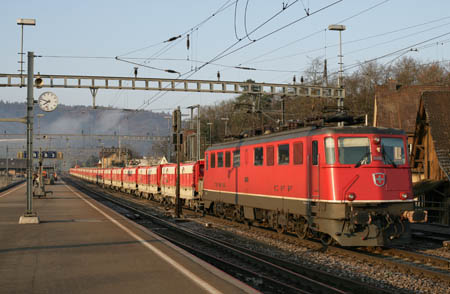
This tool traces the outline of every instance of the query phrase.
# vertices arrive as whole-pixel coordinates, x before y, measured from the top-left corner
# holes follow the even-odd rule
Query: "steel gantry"
[[[149,141],[156,142],[154,141],[165,142],[169,140],[167,136],[135,135],[128,135],[106,134],[46,134],[42,133],[40,134],[34,134],[34,138],[39,140],[48,139],[62,139],[66,138],[75,139],[92,138],[105,140],[118,139],[129,141]],[[18,139],[25,138],[26,134],[11,134],[5,133],[0,135],[0,140],[7,139]]]
[[[248,82],[226,81],[198,80],[128,77],[94,76],[66,75],[50,75],[40,74],[33,77],[42,79],[43,83],[42,87],[51,88],[84,88],[96,91],[95,89],[112,89],[135,90],[171,91],[180,92],[220,93],[231,94],[261,94],[293,96],[340,99],[345,97],[345,90],[342,88],[313,86],[301,84],[254,83]],[[0,87],[19,87],[27,84],[19,74],[0,74]]]

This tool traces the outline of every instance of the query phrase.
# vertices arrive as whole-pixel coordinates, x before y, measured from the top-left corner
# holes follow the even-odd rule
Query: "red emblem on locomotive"
[[[379,187],[385,186],[386,178],[384,173],[374,173],[372,174],[373,178],[374,184]]]

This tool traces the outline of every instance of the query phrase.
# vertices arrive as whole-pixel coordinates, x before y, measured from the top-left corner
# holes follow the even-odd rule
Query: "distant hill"
[[[148,111],[141,111],[125,110],[113,108],[101,107],[94,109],[92,107],[59,105],[55,111],[48,113],[41,111],[37,105],[35,107],[35,129],[37,132],[38,122],[37,114],[44,114],[45,116],[39,119],[41,132],[52,133],[81,133],[81,132],[93,134],[111,134],[115,132],[123,134],[136,135],[142,135],[146,134],[166,136],[168,133],[167,119],[164,119],[165,113],[156,113]],[[11,103],[0,100],[0,118],[22,117],[26,115],[26,107],[25,103]],[[24,124],[0,123],[0,133],[14,133],[25,132],[26,129]]]
[[[92,107],[80,106],[59,105],[55,111],[48,113],[41,111],[37,105],[35,107],[34,133],[67,134],[82,134],[86,135],[95,134],[147,135],[163,136],[167,136],[169,132],[168,123],[164,116],[169,115],[165,113],[156,113],[149,111],[139,111],[127,110],[105,107],[99,107],[93,110]],[[55,148],[62,148],[68,145],[72,148],[78,148],[95,149],[101,146],[108,147],[118,146],[118,140],[101,140],[87,137],[82,140],[78,139],[71,142],[65,142],[64,140],[42,143],[43,146],[50,144]],[[26,114],[26,107],[25,103],[12,103],[0,100],[0,118],[24,117]],[[26,133],[26,128],[24,124],[16,123],[0,123],[0,134],[11,133]],[[122,146],[129,146],[142,155],[148,154],[152,144],[140,142],[125,142],[121,141]],[[23,145],[14,147],[17,149],[23,148],[24,142],[8,143],[10,145]],[[38,118],[36,114],[44,114],[44,117]],[[40,142],[35,142],[36,147]],[[5,151],[0,150],[0,155]],[[5,146],[4,142],[0,146]]]

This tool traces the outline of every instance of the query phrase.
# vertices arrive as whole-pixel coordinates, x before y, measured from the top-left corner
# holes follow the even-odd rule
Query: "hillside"
[[[163,117],[168,114],[145,111],[127,111],[119,109],[100,107],[96,109],[92,109],[92,107],[59,105],[55,111],[48,113],[41,111],[38,106],[35,106],[35,114],[36,132],[38,125],[37,113],[46,115],[39,119],[40,128],[42,133],[80,133],[82,132],[92,134],[111,134],[115,132],[132,135],[141,135],[149,133],[151,135],[168,135],[167,120]],[[0,100],[0,118],[22,117],[26,115],[26,108],[25,103],[11,103]],[[16,133],[25,132],[25,125],[10,123],[0,123],[0,133]]]
[[[169,114],[144,111],[135,111],[101,107],[92,110],[92,107],[80,106],[59,105],[55,111],[48,113],[41,111],[37,105],[35,108],[34,133],[65,134],[82,134],[86,135],[99,134],[144,135],[167,136],[169,131],[167,121],[164,117]],[[81,139],[61,140],[52,140],[49,142],[35,142],[35,147],[42,146],[48,147],[49,143],[54,149],[61,149],[69,147],[74,149],[81,149],[92,150],[87,152],[91,154],[97,154],[100,147],[117,147],[119,143],[118,140],[103,140],[87,136]],[[24,117],[26,114],[26,107],[25,103],[10,103],[0,99],[0,118]],[[24,124],[16,123],[0,123],[0,134],[16,134],[21,133],[25,134],[26,128]],[[139,154],[146,155],[150,153],[151,145],[147,142],[131,142],[122,141],[121,145],[126,146],[131,148]],[[17,150],[24,149],[24,142],[7,142],[11,150]],[[0,147],[0,155],[4,152],[3,147]],[[44,114],[42,118],[38,118],[37,114]],[[0,146],[5,146],[5,141]]]

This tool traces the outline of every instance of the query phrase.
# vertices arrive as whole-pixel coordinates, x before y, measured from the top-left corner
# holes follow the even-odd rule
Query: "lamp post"
[[[332,31],[339,31],[339,65],[338,84],[338,88],[340,88],[339,92],[343,90],[340,89],[343,88],[343,80],[342,82],[343,74],[343,64],[342,57],[343,59],[342,50],[342,31],[346,30],[346,27],[343,25],[334,24],[328,26],[328,29]],[[344,103],[342,95],[339,95],[338,102],[338,111],[339,113],[343,112],[343,105]],[[339,125],[343,127],[343,122],[340,122]]]
[[[212,143],[212,127],[213,123],[212,122],[208,122],[207,125],[209,125],[209,143],[211,144],[209,144],[211,147]]]
[[[36,24],[36,20],[34,19],[30,19],[20,18],[18,19],[17,20],[17,24],[21,26],[21,43],[20,62],[20,78],[21,82],[20,83],[20,87],[24,86],[23,85],[23,54],[24,56],[23,49],[23,27],[26,25],[31,26],[35,26]]]

